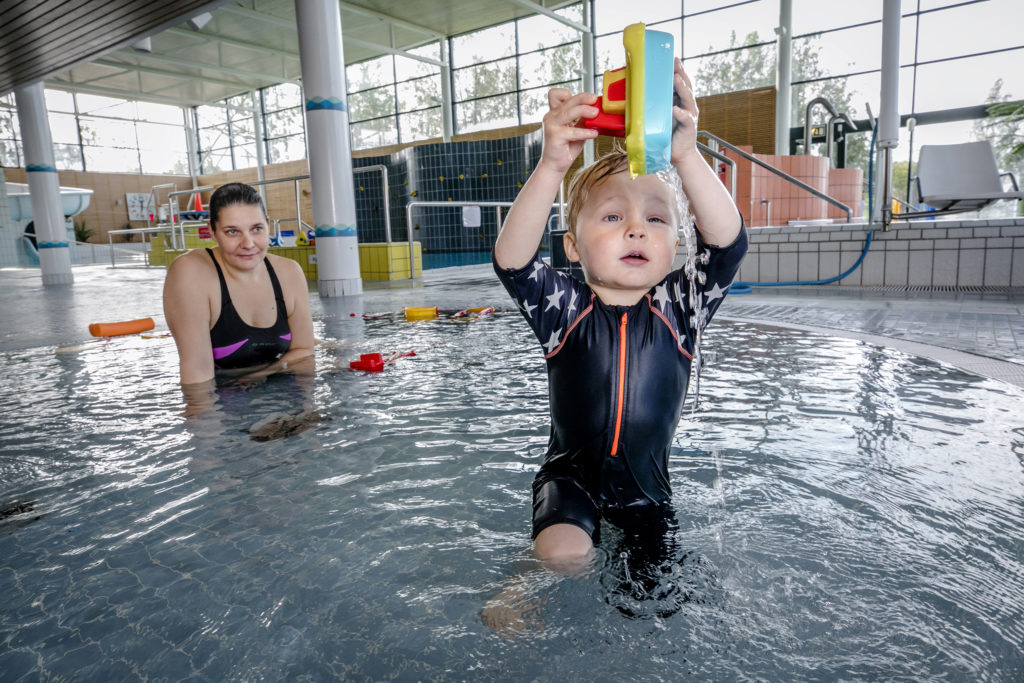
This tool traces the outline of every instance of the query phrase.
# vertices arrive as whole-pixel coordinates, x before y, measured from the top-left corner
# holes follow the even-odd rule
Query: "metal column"
[[[777,37],[776,103],[775,108],[775,155],[789,155],[790,143],[791,108],[792,54],[792,0],[780,0],[779,24],[776,29]],[[805,149],[809,148],[809,143],[805,141]]]
[[[892,150],[898,146],[899,139],[900,117],[898,108],[899,68],[899,51],[901,8],[901,0],[884,0],[883,6],[880,111],[877,134],[877,147],[882,153],[877,176],[879,185],[875,196],[879,198],[876,210],[879,214],[884,231],[888,229],[892,214],[891,201]]]
[[[295,0],[306,115],[306,128],[316,239],[319,293],[325,297],[357,295],[362,292],[356,223],[354,188],[351,156],[340,6],[336,0]]]
[[[55,166],[51,135],[49,126],[42,82],[15,89],[16,103],[21,130],[28,182],[42,275],[43,285],[64,285],[73,283],[70,248],[61,203],[58,174]]]

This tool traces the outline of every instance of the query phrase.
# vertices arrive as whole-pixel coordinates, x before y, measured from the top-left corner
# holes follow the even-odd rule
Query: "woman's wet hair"
[[[249,185],[242,183],[230,183],[218,187],[211,196],[209,207],[211,229],[216,231],[216,226],[221,210],[229,206],[238,205],[259,206],[264,217],[268,216],[262,197],[256,189]]]

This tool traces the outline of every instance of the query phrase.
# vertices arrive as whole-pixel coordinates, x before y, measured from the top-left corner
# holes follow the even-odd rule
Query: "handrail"
[[[501,208],[507,208],[512,206],[513,202],[509,201],[409,201],[406,206],[406,217],[408,237],[410,269],[410,279],[414,279],[414,247],[412,214],[415,207],[463,207],[468,206],[491,207],[496,208],[496,220],[498,233],[501,228]]]
[[[752,163],[764,168],[802,189],[821,199],[845,212],[847,224],[852,222],[852,211],[850,207],[794,177],[757,158],[752,154],[748,153],[707,131],[700,130],[696,133],[698,138],[704,136],[731,151],[746,159]]]
[[[697,142],[697,148],[712,157],[730,166],[730,193],[734,203],[735,203],[737,195],[737,183],[736,164],[734,160],[722,154],[714,147]]]
[[[353,174],[375,171],[379,171],[382,175],[382,185],[386,243],[391,243],[390,190],[389,184],[387,166],[380,164],[352,168]],[[296,220],[298,230],[303,226],[312,227],[301,218],[301,200],[298,185],[299,181],[311,179],[309,174],[271,179],[246,183],[254,187],[286,182],[295,182],[294,192],[296,204],[296,217],[281,220]],[[168,194],[169,205],[172,196],[190,195],[200,192],[213,190],[215,186],[207,185],[174,192]],[[181,211],[176,211],[177,207],[175,203],[171,219],[172,233],[172,243],[175,239],[174,229],[177,225],[176,217]],[[184,246],[184,231],[182,226],[181,242]]]

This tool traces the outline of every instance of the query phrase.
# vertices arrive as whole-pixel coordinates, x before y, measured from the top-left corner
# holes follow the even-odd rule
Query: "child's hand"
[[[672,136],[670,160],[672,164],[677,166],[686,157],[691,153],[696,152],[696,138],[698,117],[699,113],[691,81],[683,69],[680,59],[676,57],[674,68],[674,87],[675,93],[673,111],[674,124]]]
[[[599,113],[599,109],[592,105],[597,99],[596,95],[589,93],[581,93],[574,95],[566,88],[554,88],[548,92],[549,111],[543,118],[544,141],[542,155],[540,163],[549,165],[560,173],[565,174],[581,151],[586,140],[597,138],[598,131],[574,126],[580,118],[592,118]]]

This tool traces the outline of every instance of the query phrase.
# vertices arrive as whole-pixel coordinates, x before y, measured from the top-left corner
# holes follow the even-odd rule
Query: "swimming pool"
[[[371,351],[416,350],[377,375],[325,369],[309,380],[275,376],[262,385],[222,387],[213,408],[186,422],[171,339],[124,338],[57,355],[53,346],[3,352],[0,432],[0,678],[256,680],[260,679],[449,680],[914,679],[1010,680],[1024,672],[1024,391],[921,359],[859,342],[745,323],[714,322],[706,333],[700,406],[692,414],[690,401],[676,438],[672,472],[677,523],[668,563],[658,568],[639,566],[609,531],[591,573],[571,580],[539,570],[529,553],[530,482],[546,447],[548,425],[543,360],[527,327],[513,310],[470,323],[369,320],[320,309],[316,332],[335,343],[318,351],[323,365]],[[522,577],[531,607],[528,629],[514,638],[498,638],[479,619],[484,604],[516,577]],[[265,426],[283,407],[315,416],[283,439]]]

